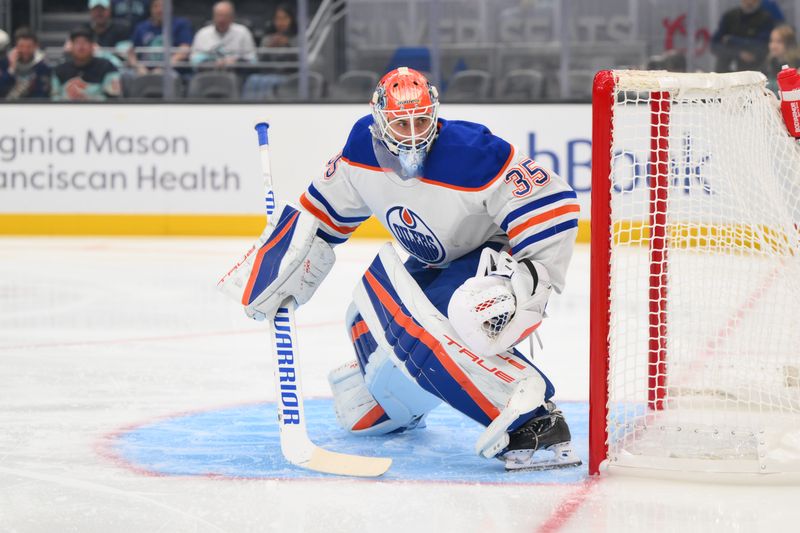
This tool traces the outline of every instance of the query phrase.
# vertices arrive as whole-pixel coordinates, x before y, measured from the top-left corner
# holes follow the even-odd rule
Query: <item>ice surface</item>
[[[0,531],[421,531],[670,531],[792,531],[800,518],[796,487],[757,487],[689,484],[611,477],[585,482],[585,469],[556,473],[501,474],[499,462],[482,460],[469,454],[477,429],[473,423],[442,407],[431,415],[430,428],[386,439],[355,440],[336,431],[329,405],[327,370],[353,358],[342,321],[351,289],[380,244],[361,240],[339,248],[337,266],[314,300],[298,312],[305,390],[312,419],[309,427],[323,445],[344,450],[398,456],[387,480],[367,481],[309,475],[280,463],[270,408],[273,394],[269,339],[262,324],[249,321],[214,289],[215,282],[250,244],[250,239],[82,239],[0,238]],[[563,296],[554,296],[541,331],[545,348],[535,360],[557,385],[557,398],[568,412],[579,449],[585,450],[585,404],[588,394],[588,247],[578,247]]]
[[[274,403],[243,406],[182,415],[145,423],[107,437],[103,444],[106,456],[154,474],[187,475],[263,479],[299,479],[326,478],[331,476],[288,465],[281,455]],[[329,449],[362,455],[382,455],[393,459],[392,469],[383,476],[382,481],[432,481],[458,483],[579,483],[587,476],[587,467],[538,472],[506,473],[501,461],[487,461],[475,453],[474,444],[484,428],[444,404],[430,413],[426,428],[388,436],[352,436],[343,431],[334,418],[332,399],[310,399],[304,404],[311,434],[317,444]],[[576,451],[587,464],[588,405],[583,402],[563,402],[559,406],[575,428]]]

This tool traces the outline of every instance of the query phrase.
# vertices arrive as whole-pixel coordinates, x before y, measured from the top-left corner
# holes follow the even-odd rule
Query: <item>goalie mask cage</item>
[[[665,72],[605,71],[596,74],[593,91],[593,126],[590,435],[590,473],[597,473],[600,468],[698,472],[780,473],[800,471],[800,261],[798,242],[800,215],[800,147],[786,132],[775,97],[765,87],[765,76],[754,72],[723,74],[677,74]]]

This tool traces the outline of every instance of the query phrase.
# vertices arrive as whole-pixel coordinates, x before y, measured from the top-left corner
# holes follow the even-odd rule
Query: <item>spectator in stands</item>
[[[115,21],[126,25],[130,28],[135,28],[139,23],[148,19],[150,16],[149,0],[111,0],[112,15]]]
[[[70,33],[71,49],[71,59],[57,66],[53,71],[51,92],[53,100],[85,101],[89,100],[100,101],[119,96],[121,91],[120,76],[115,66],[107,59],[95,57],[94,48],[93,33],[87,28],[78,28]]]
[[[0,29],[0,57],[4,56],[8,47],[10,44],[10,38],[8,34],[4,30]]]
[[[286,47],[297,47],[297,35],[298,31],[296,19],[294,11],[291,5],[287,3],[282,3],[277,6],[274,12],[270,29],[261,41],[261,47],[269,48]]]
[[[284,3],[277,6],[273,15],[271,23],[267,25],[267,31],[261,41],[261,48],[284,48],[297,46],[297,26],[295,14],[291,5]],[[268,72],[253,74],[247,83],[260,94],[274,96],[276,87],[286,81],[288,75],[298,71],[296,67],[290,67],[271,66]],[[261,53],[259,58],[262,62],[279,63],[283,61],[297,61],[297,54]]]
[[[767,75],[768,81],[768,87],[775,92],[778,92],[777,79],[777,75],[785,64],[795,68],[800,67],[800,49],[798,45],[795,31],[789,24],[781,24],[773,29],[770,35],[769,50],[769,54],[765,63],[763,71]]]
[[[785,21],[785,16],[781,8],[776,0],[762,0],[761,4],[764,9],[769,12],[773,19],[776,24],[780,23]]]
[[[131,33],[130,28],[127,24],[112,19],[112,14],[110,0],[89,0],[88,4],[90,12],[90,26],[95,38],[95,42],[99,47],[110,48],[129,42]]]
[[[716,72],[726,72],[744,70],[758,70],[761,66],[767,55],[769,36],[774,24],[774,20],[770,14],[761,4],[761,0],[740,0],[740,6],[727,11],[722,17],[718,28],[712,38],[712,51],[717,57]]]
[[[0,98],[11,100],[30,98],[46,98],[50,97],[51,69],[45,62],[44,54],[38,47],[38,40],[35,34],[25,27],[21,27],[14,34],[15,47],[9,51],[4,62],[0,60]]]
[[[223,67],[230,66],[238,62],[247,62],[251,63],[256,61],[256,52],[254,39],[249,29],[243,25],[234,22],[235,12],[234,5],[228,1],[220,1],[213,5],[213,14],[212,23],[198,31],[192,44],[191,62],[196,64],[207,63],[212,63],[217,67]]]
[[[0,29],[0,98],[4,96],[10,88],[10,79],[3,75],[8,70],[9,62],[7,55],[10,44],[10,37],[4,30]]]
[[[150,6],[150,18],[138,24],[133,32],[133,47],[163,47],[162,27],[163,17],[163,5],[162,0],[152,0]],[[191,51],[192,35],[191,23],[187,19],[180,17],[172,17],[172,45],[178,49],[171,56],[171,61],[173,65],[187,60]],[[147,73],[149,69],[141,64],[135,50],[131,49],[128,56],[129,64],[141,74]],[[141,59],[148,61],[163,61],[163,54],[149,52],[142,54]]]
[[[130,44],[130,29],[127,25],[113,20],[111,16],[110,0],[89,0],[88,4],[89,14],[89,23],[88,27],[93,34],[95,43],[95,54],[99,55],[97,49],[101,47],[108,48],[116,48],[119,44],[121,48],[126,49]],[[71,53],[71,40],[67,39],[63,47],[65,54]],[[122,64],[113,58],[103,55],[117,66]]]

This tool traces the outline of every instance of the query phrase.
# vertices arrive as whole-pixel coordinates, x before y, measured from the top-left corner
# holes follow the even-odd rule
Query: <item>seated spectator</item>
[[[234,5],[228,1],[221,1],[214,4],[212,23],[198,31],[192,44],[191,62],[195,64],[210,63],[217,67],[224,67],[232,65],[238,62],[246,62],[251,63],[256,61],[256,52],[254,39],[249,29],[243,25],[234,22],[235,12]]]
[[[5,61],[0,60],[0,98],[11,100],[30,98],[50,98],[51,69],[45,62],[44,54],[38,47],[38,38],[27,28],[18,28],[14,35],[15,46],[7,55]]]
[[[131,34],[130,27],[126,24],[113,19],[111,9],[110,0],[89,0],[90,18],[91,21],[90,26],[95,38],[95,42],[98,46],[111,48],[129,42]]]
[[[715,71],[720,72],[727,72],[745,70],[759,70],[767,55],[769,36],[774,25],[774,21],[771,15],[761,4],[761,0],[740,0],[740,6],[727,11],[722,17],[718,28],[712,38],[712,51],[717,57]]]
[[[267,31],[260,43],[261,48],[284,48],[297,46],[297,25],[294,10],[289,4],[284,3],[277,6],[273,15],[271,23],[267,26]],[[275,95],[275,89],[287,79],[287,75],[298,71],[296,67],[289,67],[271,66],[268,73],[253,74],[253,77],[258,79],[258,85],[262,94],[271,97]],[[297,54],[260,53],[259,60],[273,64],[285,61],[297,61]]]
[[[54,100],[69,101],[100,101],[119,96],[121,91],[120,77],[119,73],[112,63],[103,58],[95,57],[93,35],[89,28],[80,28],[75,30],[70,34],[71,48],[71,59],[59,65],[53,70],[51,94]]]
[[[163,47],[162,27],[163,17],[163,5],[162,0],[152,0],[150,6],[150,18],[138,24],[133,32],[133,44],[134,48],[143,47]],[[172,17],[172,45],[179,49],[172,53],[170,61],[174,65],[188,59],[192,41],[192,30],[190,22],[186,19],[181,17]],[[129,64],[141,74],[147,73],[150,69],[141,64],[134,49],[131,49],[128,56]],[[152,61],[163,61],[163,53],[146,52],[141,56],[141,60]],[[150,67],[159,71],[159,67]]]
[[[777,82],[777,75],[785,64],[795,68],[800,67],[800,53],[795,32],[791,26],[787,24],[781,24],[773,29],[770,36],[769,49],[769,54],[765,63],[763,70],[768,79],[768,87],[772,90],[777,93],[778,89]]]
[[[113,18],[116,22],[127,25],[130,28],[134,28],[141,22],[147,20],[150,16],[149,0],[111,0],[111,10]]]
[[[271,27],[261,42],[261,47],[269,48],[286,47],[296,47],[298,29],[295,14],[293,8],[288,3],[284,3],[277,6],[273,15]]]
[[[89,14],[89,29],[93,33],[95,44],[95,54],[110,60],[118,67],[122,65],[121,61],[111,53],[99,53],[98,48],[119,48],[122,53],[130,46],[130,27],[111,18],[110,0],[89,0],[88,4]],[[71,54],[71,42],[68,38],[63,47],[65,54]]]
[[[773,19],[776,24],[781,23],[785,21],[785,16],[781,8],[776,0],[762,0],[761,4],[763,8],[769,12]]]
[[[9,64],[7,56],[8,50],[10,46],[10,39],[7,33],[0,28],[0,99],[6,94],[10,87],[10,78],[6,77],[3,73],[7,72]]]

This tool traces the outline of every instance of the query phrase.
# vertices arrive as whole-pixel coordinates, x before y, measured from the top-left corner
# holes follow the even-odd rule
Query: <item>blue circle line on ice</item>
[[[167,476],[200,476],[221,479],[257,479],[304,480],[341,478],[311,471],[288,464],[281,454],[275,405],[270,402],[173,415],[116,431],[105,439],[101,454],[142,475]],[[369,437],[351,435],[340,428],[335,418],[331,398],[311,398],[304,401],[310,438],[317,444],[330,450],[354,454],[391,457],[393,461],[392,469],[377,480],[383,481],[463,483],[572,485],[582,483],[587,477],[586,461],[587,457],[588,405],[584,402],[564,402],[559,404],[569,422],[576,451],[585,463],[582,467],[536,472],[505,472],[501,462],[481,458],[474,453],[473,445],[484,428],[446,405],[440,406],[429,415],[427,427],[403,433]]]

